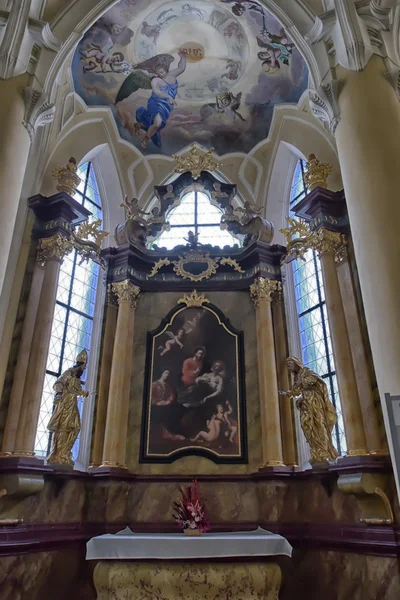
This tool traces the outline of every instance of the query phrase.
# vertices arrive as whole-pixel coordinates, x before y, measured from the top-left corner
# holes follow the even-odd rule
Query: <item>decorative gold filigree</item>
[[[86,367],[87,361],[87,354],[85,349],[77,356],[74,366],[66,371],[58,378],[53,387],[55,392],[54,403],[54,411],[46,428],[52,433],[51,451],[46,461],[53,464],[60,464],[73,467],[74,463],[72,459],[72,448],[80,432],[80,417],[77,400],[80,397],[88,397],[88,392],[83,389],[80,379]]]
[[[305,167],[304,182],[310,192],[317,187],[327,188],[327,179],[333,168],[329,163],[322,163],[318,160],[314,154],[309,154],[309,160],[306,162]]]
[[[182,173],[190,171],[194,179],[198,179],[202,170],[213,171],[221,167],[221,162],[214,159],[213,154],[214,149],[210,148],[207,152],[203,152],[196,144],[192,144],[190,151],[185,156],[173,155],[171,156],[176,160],[177,164],[174,170],[175,173]]]
[[[193,290],[190,295],[185,293],[178,301],[177,304],[181,304],[182,303],[187,305],[187,307],[197,307],[201,306],[206,303],[209,303],[209,301],[204,294],[198,294],[196,290]]]
[[[236,260],[230,257],[222,258],[213,258],[207,253],[203,253],[197,250],[191,250],[180,257],[178,261],[171,261],[166,257],[155,262],[147,278],[148,279],[155,276],[162,267],[172,264],[176,275],[183,278],[196,282],[200,281],[204,279],[208,279],[217,272],[219,265],[226,265],[231,267],[240,274],[245,272]],[[186,268],[187,265],[192,263],[205,264],[204,270],[197,274],[193,273]]]
[[[225,258],[220,259],[220,264],[223,265],[227,265],[233,267],[235,271],[240,272],[238,273],[243,273],[245,272],[236,260],[229,257],[225,257]]]
[[[168,258],[162,258],[164,259],[160,259],[156,262],[154,264],[150,273],[147,277],[147,279],[152,277],[156,275],[161,268],[165,266],[167,266],[172,263],[171,262]]]
[[[53,260],[61,262],[65,256],[73,249],[73,245],[71,239],[59,232],[58,232],[52,236],[45,238],[41,238],[38,243],[36,261],[43,266],[48,261]]]
[[[100,247],[102,243],[103,239],[107,237],[109,233],[101,229],[102,221],[100,218],[91,222],[87,221],[80,224],[78,228],[74,233],[75,237],[81,240],[88,240],[93,237],[93,242]]]
[[[116,295],[118,300],[118,304],[121,304],[123,302],[129,302],[133,308],[136,308],[140,293],[140,289],[136,286],[129,280],[124,280],[124,281],[112,284],[112,290]]]
[[[263,277],[258,277],[250,286],[250,294],[256,308],[259,306],[260,299],[266,299],[271,303],[273,295],[281,290],[282,286],[280,281],[268,279]]]
[[[284,236],[287,241],[292,240],[294,236],[298,234],[300,238],[301,237],[306,237],[310,232],[310,228],[308,223],[304,219],[293,217],[288,216],[286,219],[288,226],[287,228],[283,228],[279,230]]]
[[[174,272],[180,277],[190,280],[194,282],[198,282],[204,279],[208,279],[217,272],[218,264],[218,259],[211,258],[209,254],[206,254],[193,250],[179,257],[179,261],[172,261]],[[192,273],[185,268],[185,264],[198,263],[207,265],[204,270],[197,274]]]
[[[72,196],[74,195],[79,184],[81,180],[77,173],[77,163],[75,157],[70,157],[68,164],[64,167],[58,167],[53,170],[52,174],[53,178],[57,179],[58,184],[56,188],[59,192],[65,192]]]
[[[75,248],[81,257],[81,262],[92,260],[104,267],[104,262],[100,255],[101,249],[100,245],[102,241],[109,233],[100,230],[101,219],[89,223],[85,222],[80,225],[76,232],[72,232],[70,237],[58,232],[52,236],[39,239],[36,261],[43,266],[48,260],[55,260],[62,262],[63,258]],[[93,237],[93,241],[88,238]]]
[[[290,257],[305,260],[304,255],[309,249],[313,249],[321,255],[325,253],[332,252],[336,253],[341,247],[346,245],[346,240],[345,235],[340,233],[331,231],[323,227],[315,231],[311,230],[308,224],[304,221],[298,221],[294,218],[288,217],[287,222],[289,226],[280,230],[286,238],[287,242],[286,252],[282,259],[281,265]],[[300,237],[292,237],[298,235]]]
[[[81,257],[81,262],[92,260],[101,265],[104,269],[105,263],[101,256],[101,244],[104,238],[108,236],[108,232],[101,230],[102,219],[98,219],[90,223],[88,221],[81,223],[77,230],[72,233],[71,237],[73,246],[78,252]],[[94,238],[92,240],[88,238]]]

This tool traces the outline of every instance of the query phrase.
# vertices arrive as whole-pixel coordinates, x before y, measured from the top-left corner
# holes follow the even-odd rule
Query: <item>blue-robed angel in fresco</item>
[[[144,149],[150,139],[157,147],[161,147],[161,131],[165,126],[176,103],[175,100],[178,88],[177,77],[185,71],[186,65],[186,58],[184,54],[179,52],[180,59],[177,68],[170,71],[170,66],[174,59],[173,55],[165,54],[160,54],[135,66],[133,71],[124,81],[117,95],[115,102],[119,116],[123,124],[136,137],[142,129],[146,132],[140,144]],[[136,110],[136,122],[132,123],[132,117],[125,108],[124,101],[140,89],[151,89],[152,93],[147,103],[147,108],[141,107]]]

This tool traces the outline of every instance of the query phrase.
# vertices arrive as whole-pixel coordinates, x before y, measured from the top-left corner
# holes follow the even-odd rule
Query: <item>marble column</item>
[[[250,287],[250,293],[255,305],[256,311],[257,344],[259,394],[261,421],[262,447],[262,467],[283,466],[283,455],[280,416],[277,374],[275,355],[273,327],[271,305],[273,293],[282,289],[279,281],[258,277]]]
[[[378,413],[374,400],[370,370],[367,358],[354,281],[348,255],[347,246],[342,246],[339,252],[335,256],[336,260],[338,277],[345,315],[356,379],[365,432],[367,447],[369,454],[388,455],[387,443],[384,434],[380,427]]]
[[[31,348],[26,374],[19,419],[13,454],[17,456],[34,456],[34,445],[39,414],[50,339],[55,305],[60,265],[65,254],[71,250],[70,240],[60,233],[47,238],[39,240],[37,261],[44,265],[44,274],[32,337]]]
[[[395,396],[400,395],[400,274],[399,267],[400,245],[399,225],[400,221],[399,184],[400,162],[399,144],[400,134],[400,110],[398,96],[388,76],[387,66],[382,58],[373,56],[362,72],[352,72],[339,69],[338,74],[344,84],[338,99],[340,120],[335,133],[359,278],[373,360],[388,436],[390,442],[390,430],[384,397],[385,393]],[[395,471],[399,490],[400,484],[397,474],[398,464]]]
[[[2,192],[2,199],[0,203],[0,299],[14,232],[20,200],[23,181],[25,173],[31,142],[29,134],[24,124],[26,107],[21,91],[28,84],[28,75],[26,74],[11,79],[0,81],[0,129],[2,133],[0,147],[0,184]]]
[[[107,412],[108,399],[110,387],[110,382],[113,352],[118,312],[118,307],[115,296],[110,288],[107,291],[107,304],[105,314],[105,322],[100,369],[99,388],[96,406],[96,414],[94,432],[93,449],[91,462],[93,467],[99,466],[102,461]]]
[[[12,453],[15,448],[15,443],[17,432],[27,373],[35,326],[36,319],[38,312],[45,270],[42,264],[36,263],[33,274],[30,292],[27,305],[26,314],[24,320],[20,345],[14,374],[14,378],[3,439],[2,446],[2,454]]]
[[[128,280],[112,284],[112,291],[116,294],[118,301],[118,315],[117,319],[111,370],[103,453],[101,468],[121,468],[126,469],[126,452],[129,411],[129,404],[131,389],[131,380],[133,369],[133,356],[134,334],[135,311],[140,291],[137,287]]]
[[[345,316],[335,261],[335,252],[342,244],[342,236],[338,233],[322,228],[317,231],[317,240],[316,248],[319,254],[324,284],[325,298],[336,370],[336,374],[338,385],[346,437],[348,455],[355,456],[368,454],[355,374]]]
[[[274,329],[275,350],[278,384],[280,390],[287,390],[291,388],[286,360],[289,354],[288,350],[284,311],[284,305],[282,292],[276,294],[272,306],[272,313]],[[297,466],[297,458],[296,439],[293,408],[293,401],[284,396],[279,396],[280,407],[281,427],[284,464],[290,466]]]

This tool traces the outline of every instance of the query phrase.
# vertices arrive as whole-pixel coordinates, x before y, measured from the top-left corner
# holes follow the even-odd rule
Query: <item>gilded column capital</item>
[[[52,236],[40,239],[38,243],[36,260],[40,265],[44,266],[46,262],[53,260],[54,261],[62,262],[65,255],[72,251],[73,245],[70,239],[58,231],[57,233]]]
[[[262,277],[258,277],[250,286],[250,294],[256,308],[258,307],[261,299],[265,299],[271,303],[274,294],[281,291],[282,285],[280,281],[270,279]]]
[[[340,233],[331,231],[323,227],[313,233],[311,241],[311,247],[318,252],[319,256],[331,252],[336,253],[339,249],[339,248],[345,245],[345,236]]]
[[[136,308],[140,292],[140,288],[136,286],[129,280],[124,280],[126,281],[111,284],[111,288],[117,298],[118,304],[119,305],[122,303],[130,303],[132,308]]]
[[[331,252],[335,253],[335,260],[342,262],[346,256],[345,250],[347,243],[345,235],[341,233],[332,231],[322,227],[316,230],[312,230],[307,222],[301,219],[296,219],[289,216],[287,219],[288,227],[280,230],[288,242],[286,252],[282,260],[282,264],[290,257],[305,259],[304,255],[309,249],[313,249],[321,255]]]

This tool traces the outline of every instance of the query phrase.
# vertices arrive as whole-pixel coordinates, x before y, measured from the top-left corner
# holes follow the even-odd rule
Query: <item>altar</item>
[[[181,534],[137,534],[128,528],[114,535],[105,534],[88,541],[86,559],[99,561],[94,570],[94,582],[97,593],[97,600],[216,600],[222,598],[249,600],[278,600],[281,582],[281,569],[276,560],[278,556],[291,557],[292,548],[288,541],[281,536],[259,528],[253,531],[229,533],[207,533],[195,538]]]

